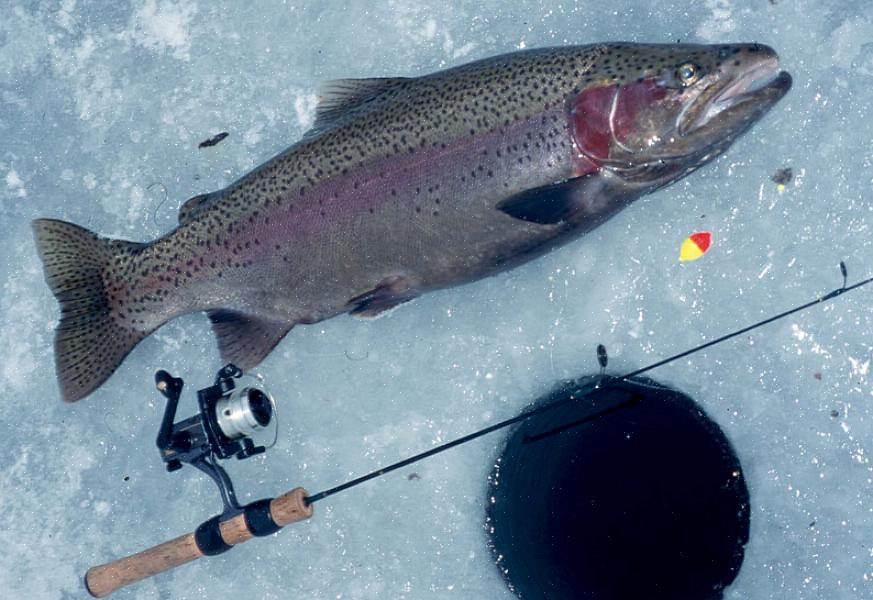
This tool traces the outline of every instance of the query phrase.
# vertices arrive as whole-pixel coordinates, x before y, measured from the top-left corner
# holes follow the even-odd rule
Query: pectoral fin
[[[570,220],[580,210],[584,209],[584,196],[587,192],[586,188],[591,182],[596,181],[597,171],[585,175],[557,183],[527,190],[506,198],[497,204],[497,209],[517,219],[540,224],[549,225],[556,224]]]
[[[207,312],[218,341],[219,351],[224,362],[234,364],[245,371],[258,365],[292,328],[293,324],[272,321],[229,310],[212,310]]]

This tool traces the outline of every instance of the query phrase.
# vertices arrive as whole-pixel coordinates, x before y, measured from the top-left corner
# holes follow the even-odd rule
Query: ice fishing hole
[[[592,394],[526,420],[510,432],[490,478],[486,524],[494,559],[508,586],[522,599],[671,600],[718,600],[740,570],[749,533],[749,495],[738,458],[723,432],[689,396],[645,378],[628,382],[608,381]],[[538,406],[563,400],[594,384],[593,376],[565,383],[536,402]],[[590,421],[591,415],[603,411],[607,413]]]

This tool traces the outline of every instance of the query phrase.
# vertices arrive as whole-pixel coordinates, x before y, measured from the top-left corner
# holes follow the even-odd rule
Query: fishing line
[[[514,417],[504,420],[374,471],[321,492],[305,497],[304,502],[309,505],[348,489],[468,442],[569,403],[577,401],[602,388],[598,384],[580,394],[572,394],[565,399],[523,412]],[[696,353],[806,309],[832,300],[845,293],[873,283],[873,276],[850,286],[846,284],[848,275],[845,263],[841,261],[840,268],[843,279],[843,286],[811,301],[787,310],[753,324],[623,375],[609,378],[613,382],[625,381],[667,364]],[[629,400],[593,413],[578,421],[573,422],[570,426],[576,426],[604,416],[642,401],[635,396]],[[602,379],[606,361],[605,348],[600,344],[597,352],[600,365]],[[548,432],[537,437],[548,435],[555,432]]]
[[[592,396],[599,391],[609,389],[613,383],[628,380],[663,365],[700,351],[873,282],[872,277],[848,287],[845,263],[839,263],[844,282],[841,287],[811,301],[616,378],[604,374],[609,359],[603,344],[597,346],[597,359],[600,366],[599,376],[566,382],[535,408],[384,467],[311,496],[300,486],[279,496],[255,501],[244,506],[238,504],[230,477],[214,458],[249,458],[267,449],[253,443],[254,424],[246,415],[264,427],[275,421],[273,400],[259,387],[237,387],[233,380],[240,378],[241,370],[228,364],[218,372],[214,385],[197,391],[199,413],[176,423],[175,414],[184,381],[164,371],[155,373],[156,387],[168,400],[156,443],[168,470],[173,472],[186,463],[196,467],[214,480],[221,492],[224,509],[222,513],[200,524],[194,531],[135,554],[90,568],[85,575],[85,587],[92,596],[102,597],[122,587],[205,556],[218,555],[247,540],[270,535],[290,524],[310,518],[313,514],[312,504],[340,492],[555,408],[589,397],[593,412],[577,420],[526,438],[523,443],[533,442],[644,401],[646,395],[636,394],[621,402],[603,406]],[[228,438],[229,434],[242,433],[242,437]]]

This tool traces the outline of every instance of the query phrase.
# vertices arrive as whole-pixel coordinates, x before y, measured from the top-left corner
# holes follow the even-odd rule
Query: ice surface
[[[342,317],[292,332],[260,369],[281,403],[281,442],[267,456],[229,465],[245,500],[274,495],[300,484],[314,492],[516,412],[557,379],[595,370],[594,346],[606,343],[616,372],[638,367],[839,286],[838,261],[846,260],[852,281],[869,275],[873,148],[873,7],[865,0],[769,0],[643,1],[261,2],[213,3],[176,0],[102,2],[4,0],[0,9],[0,282],[0,383],[5,394],[0,469],[0,596],[7,598],[79,598],[85,569],[187,532],[220,508],[211,483],[191,469],[166,474],[152,445],[164,403],[151,384],[158,367],[185,377],[191,390],[206,384],[220,363],[205,317],[193,315],[176,320],[140,345],[99,392],[74,407],[60,403],[53,373],[52,340],[58,309],[43,281],[28,222],[45,215],[74,221],[106,235],[147,241],[171,229],[181,201],[220,188],[294,141],[311,125],[317,82],[336,77],[412,75],[523,47],[623,39],[637,41],[761,41],[776,47],[796,81],[788,98],[715,164],[637,204],[590,235],[532,264],[473,285],[428,295],[372,323]],[[873,597],[873,436],[871,290],[865,289],[651,374],[698,399],[737,445],[752,493],[752,532],[743,569],[727,598],[845,599]],[[118,598],[510,598],[490,560],[482,527],[487,473],[501,438],[494,435],[323,502],[309,522],[119,592]],[[677,262],[681,239],[701,228],[715,232],[714,248],[697,263]],[[796,177],[781,195],[768,176],[787,165]],[[225,129],[232,135],[216,147],[198,151],[199,142]]]

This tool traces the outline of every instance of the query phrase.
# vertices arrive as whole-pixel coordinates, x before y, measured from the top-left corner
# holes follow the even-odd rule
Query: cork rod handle
[[[283,495],[267,501],[256,502],[244,508],[244,512],[224,521],[213,519],[205,523],[197,530],[133,555],[89,569],[85,576],[85,586],[92,596],[101,598],[123,587],[195,560],[203,556],[218,554],[255,536],[269,535],[287,525],[311,517],[314,509],[305,502],[307,494],[303,488],[296,488]]]

